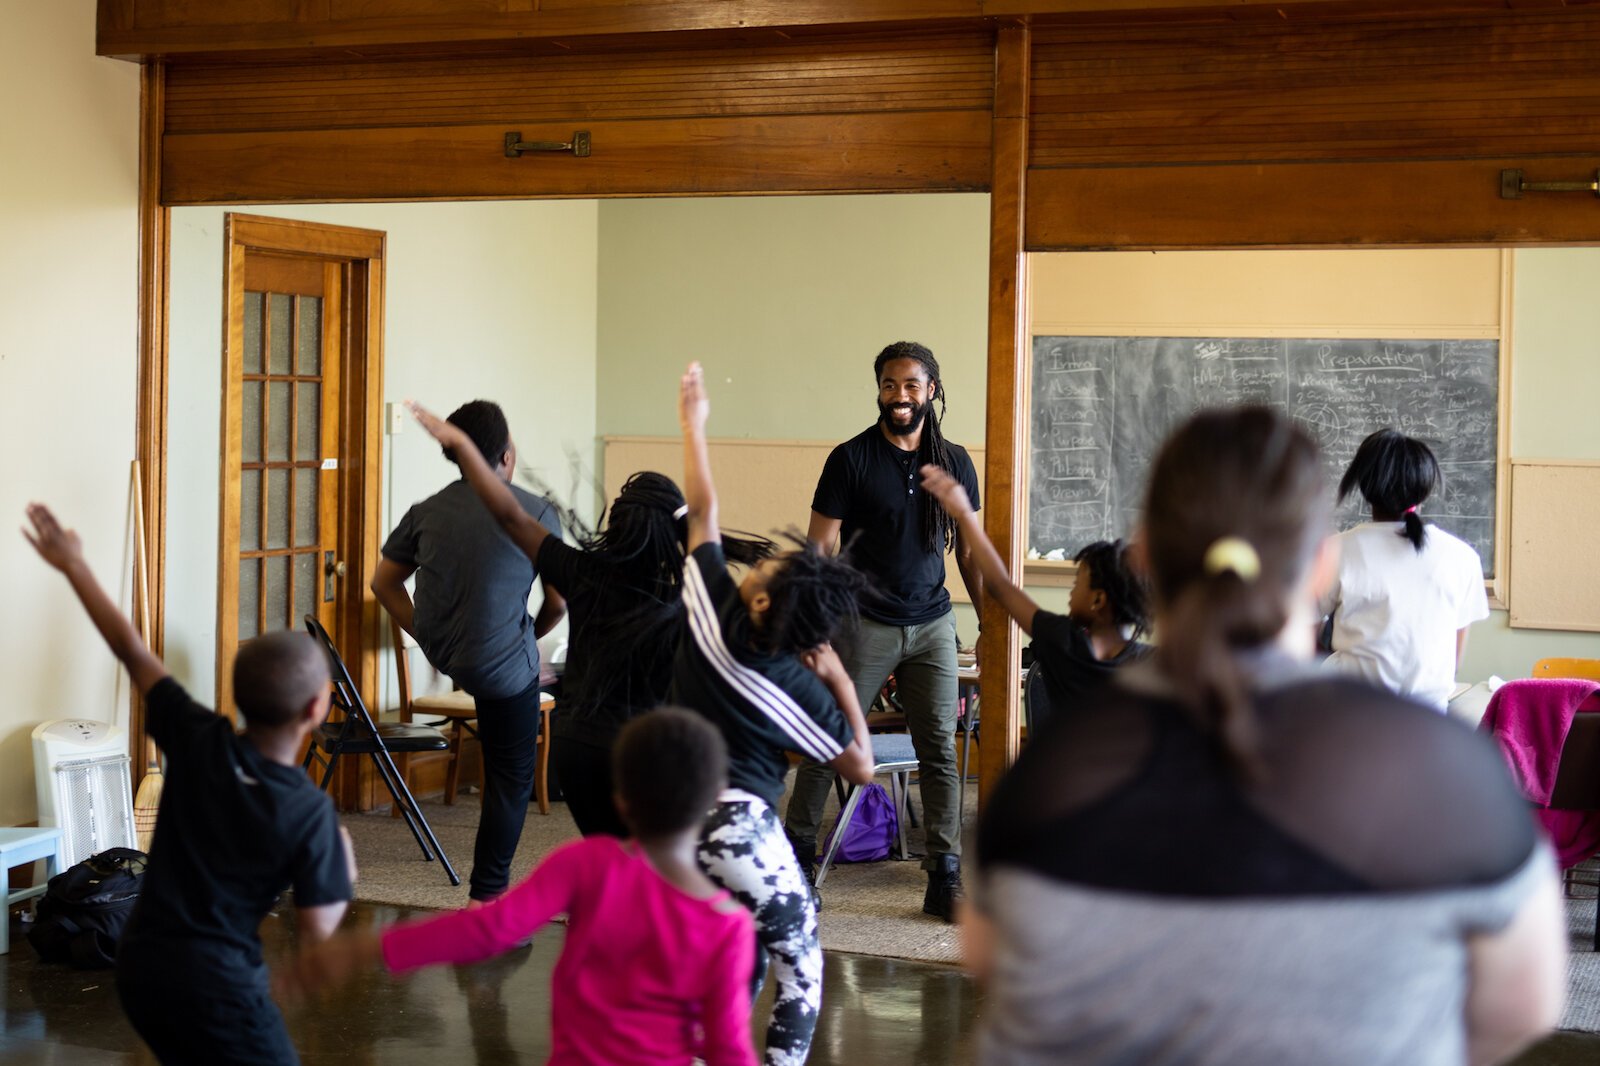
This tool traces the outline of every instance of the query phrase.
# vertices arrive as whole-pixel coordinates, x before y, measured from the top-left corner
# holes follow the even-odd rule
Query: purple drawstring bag
[[[897,821],[895,807],[888,793],[883,786],[874,782],[866,786],[834,859],[834,863],[873,862],[888,858],[896,837]],[[824,854],[838,828],[837,823],[824,842]]]

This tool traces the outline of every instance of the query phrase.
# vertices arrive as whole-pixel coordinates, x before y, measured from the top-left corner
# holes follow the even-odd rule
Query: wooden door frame
[[[349,459],[337,469],[337,544],[348,569],[341,579],[346,584],[331,632],[364,698],[371,705],[379,689],[379,607],[369,588],[381,541],[381,465],[383,373],[383,290],[386,236],[380,231],[229,212],[225,217],[223,244],[224,346],[221,423],[222,455],[219,477],[218,612],[229,588],[237,590],[239,481],[227,457],[238,457],[241,447],[241,398],[231,374],[243,359],[243,286],[246,254],[268,252],[303,256],[336,265],[342,272],[340,415],[342,435],[338,452]],[[231,710],[231,679],[223,666],[237,649],[236,633],[220,618],[217,633],[217,708],[224,713]],[[370,774],[342,774],[337,795],[343,809],[371,807],[374,789]]]

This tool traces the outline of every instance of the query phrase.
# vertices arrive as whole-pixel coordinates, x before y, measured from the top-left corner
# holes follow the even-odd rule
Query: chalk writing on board
[[[1030,554],[1067,558],[1089,541],[1127,535],[1136,521],[1147,474],[1164,436],[1195,411],[1216,405],[1265,404],[1296,418],[1318,441],[1331,494],[1362,438],[1386,425],[1426,441],[1440,459],[1445,485],[1422,508],[1429,520],[1473,544],[1488,570],[1493,564],[1498,415],[1499,343],[1492,340],[1432,340],[1080,337],[1034,337],[1029,526]],[[1344,529],[1366,518],[1358,492],[1338,510],[1337,521]]]

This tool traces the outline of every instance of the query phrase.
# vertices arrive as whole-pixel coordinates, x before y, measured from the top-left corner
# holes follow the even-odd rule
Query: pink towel
[[[1581,710],[1600,710],[1600,701],[1592,708],[1581,707],[1600,690],[1600,682],[1574,679],[1533,679],[1508,682],[1495,692],[1478,727],[1495,737],[1518,785],[1532,803],[1547,808],[1556,781],[1562,750],[1574,715]],[[1583,861],[1600,851],[1600,812],[1540,810],[1536,815],[1551,839],[1563,868]]]

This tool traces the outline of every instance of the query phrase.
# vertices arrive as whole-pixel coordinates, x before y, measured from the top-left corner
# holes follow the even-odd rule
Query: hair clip
[[[687,514],[689,509],[687,503],[679,506],[673,513],[673,517],[675,520],[684,518]]]
[[[1231,571],[1247,584],[1259,576],[1261,565],[1259,556],[1255,548],[1245,539],[1235,536],[1225,536],[1212,543],[1204,555],[1203,564],[1206,573],[1215,576]]]

